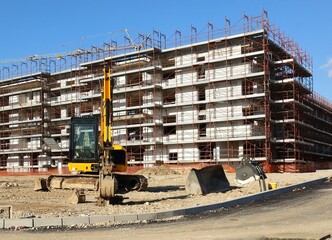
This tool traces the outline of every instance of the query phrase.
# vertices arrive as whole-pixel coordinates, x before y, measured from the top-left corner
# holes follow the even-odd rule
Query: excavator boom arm
[[[104,73],[103,94],[102,103],[101,120],[100,145],[103,147],[109,147],[112,143],[112,124],[111,126],[112,120],[112,93],[111,72],[109,68],[105,68],[103,69]]]

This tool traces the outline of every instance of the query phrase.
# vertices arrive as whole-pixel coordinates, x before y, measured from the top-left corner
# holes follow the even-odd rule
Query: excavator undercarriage
[[[68,174],[66,175],[51,175],[46,178],[40,178],[35,180],[35,191],[40,190],[45,191],[55,189],[79,189],[91,191],[99,191],[99,176],[94,174],[82,174],[72,175]],[[114,183],[110,183],[113,187],[115,193],[125,193],[131,191],[143,191],[147,190],[148,183],[146,178],[142,175],[128,174],[119,174],[113,173],[114,179]]]

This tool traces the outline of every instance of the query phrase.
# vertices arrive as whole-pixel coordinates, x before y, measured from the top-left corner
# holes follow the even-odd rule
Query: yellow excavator
[[[70,172],[75,174],[50,175],[47,179],[40,179],[35,181],[35,190],[64,189],[74,189],[95,190],[99,191],[99,195],[97,205],[105,205],[107,201],[114,203],[121,201],[123,198],[117,193],[124,193],[130,191],[143,191],[147,189],[147,180],[143,175],[125,174],[127,170],[127,156],[125,148],[121,145],[113,144],[112,133],[112,118],[113,114],[112,103],[112,89],[113,87],[110,68],[104,68],[104,74],[102,106],[100,122],[98,117],[91,116],[83,117],[72,117],[70,130],[69,159],[68,168]],[[99,125],[100,127],[100,135],[99,132]]]

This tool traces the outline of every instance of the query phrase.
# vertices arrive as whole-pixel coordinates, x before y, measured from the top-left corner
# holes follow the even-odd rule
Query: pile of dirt
[[[139,174],[147,176],[162,176],[171,175],[175,175],[179,174],[178,172],[163,165],[161,166],[157,166],[149,168],[145,168],[141,170],[140,170],[136,173]]]

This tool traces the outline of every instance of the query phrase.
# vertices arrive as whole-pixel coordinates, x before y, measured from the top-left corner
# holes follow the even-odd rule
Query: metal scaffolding
[[[102,78],[102,69],[105,65],[113,68],[112,75],[115,81],[113,104],[114,116],[113,128],[114,140],[127,148],[129,165],[149,166],[158,163],[183,165],[220,163],[229,165],[249,157],[265,163],[266,171],[290,172],[313,171],[317,168],[330,168],[332,161],[332,112],[331,103],[313,92],[312,61],[310,55],[267,20],[267,14],[264,10],[260,16],[250,17],[246,15],[234,25],[227,17],[221,29],[210,23],[200,31],[192,25],[188,37],[177,29],[170,38],[156,30],[147,35],[139,34],[134,41],[126,30],[121,44],[111,41],[99,47],[92,46],[89,50],[79,49],[73,52],[43,56],[34,56],[9,64],[4,62],[0,70],[0,138],[1,144],[0,165],[3,169],[19,171],[26,169],[42,169],[68,161],[69,124],[71,116],[99,115]],[[54,149],[45,143],[45,138],[53,138],[60,148]]]

